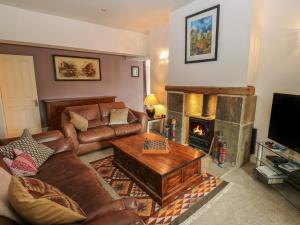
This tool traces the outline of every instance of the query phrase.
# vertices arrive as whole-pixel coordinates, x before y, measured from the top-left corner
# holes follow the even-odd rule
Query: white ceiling
[[[169,15],[171,11],[188,3],[194,0],[0,0],[0,4],[3,4],[39,12],[49,14],[75,19],[103,25],[110,26],[133,31],[147,33],[153,28],[168,21]],[[106,9],[106,11],[100,10],[102,9]]]

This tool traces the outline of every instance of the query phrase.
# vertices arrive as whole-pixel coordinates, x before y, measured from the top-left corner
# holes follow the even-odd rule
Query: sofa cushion
[[[105,125],[108,125],[109,123],[109,118],[111,109],[120,109],[125,108],[125,106],[124,102],[112,102],[110,103],[99,103],[99,104],[101,115],[103,122],[105,122]]]
[[[79,114],[75,113],[76,112],[69,111],[70,117],[71,118],[70,121],[74,126],[77,129],[81,131],[87,131],[88,127],[88,120]]]
[[[46,163],[39,168],[39,172],[34,178],[47,182],[49,184],[54,186],[78,203],[87,215],[96,211],[103,205],[105,205],[112,201],[111,197],[104,189],[101,185],[99,181],[98,176],[96,172],[90,168],[80,160],[73,151],[66,151],[51,156]]]
[[[128,108],[125,108],[121,109],[111,109],[110,116],[110,120],[109,124],[112,125],[128,124],[127,119],[128,121],[128,113],[129,109]]]
[[[86,215],[76,202],[56,188],[44,182],[34,178],[30,178],[20,177],[13,176],[10,183],[8,191],[8,197],[9,201],[15,210],[27,221],[33,224],[41,225],[64,224],[76,222],[81,221],[86,219]]]
[[[38,170],[38,166],[34,159],[28,154],[22,151],[15,148],[14,151],[16,158],[13,160],[12,160],[8,158],[3,158],[3,160],[10,169],[11,173],[18,176],[32,176],[37,174]]]
[[[76,113],[82,116],[88,120],[101,119],[100,111],[99,109],[99,105],[97,104],[93,104],[89,105],[77,106],[66,107],[67,112],[68,111],[71,111]]]
[[[115,136],[115,133],[113,129],[108,126],[101,126],[97,127],[91,128],[84,132],[79,132],[78,135],[78,139],[80,143],[88,143],[110,139]]]
[[[12,176],[6,171],[2,168],[0,168],[0,178],[1,182],[0,189],[0,215],[3,216],[4,216],[18,223],[19,224],[24,224],[24,223],[20,217],[18,216],[10,205],[8,199],[8,189],[11,179]],[[2,224],[1,222],[0,220],[0,224]]]
[[[92,119],[94,120],[89,120],[88,123],[88,128],[92,128],[104,125],[106,124],[100,119]]]
[[[123,136],[135,133],[138,133],[141,129],[142,128],[141,124],[137,123],[131,123],[133,124],[116,125],[114,125],[110,126],[114,129],[116,136]]]

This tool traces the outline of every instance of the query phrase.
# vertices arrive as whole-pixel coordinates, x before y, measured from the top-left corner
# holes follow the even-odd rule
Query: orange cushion
[[[26,177],[19,177],[13,176],[10,183],[8,191],[8,197],[9,201],[12,206],[20,216],[30,223],[40,225],[63,224],[73,223],[87,219],[86,218],[86,214],[82,210],[77,203],[54,187],[37,179]]]

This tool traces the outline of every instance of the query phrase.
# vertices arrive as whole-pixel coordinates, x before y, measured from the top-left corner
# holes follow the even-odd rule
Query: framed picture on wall
[[[139,67],[137,66],[131,66],[131,77],[139,77]]]
[[[218,5],[201,11],[186,17],[185,35],[185,63],[192,63],[210,61],[217,61],[218,41],[219,17],[220,5]]]
[[[101,79],[101,70],[100,59],[98,58],[93,58],[79,57],[69,56],[53,55],[54,68],[55,72],[55,80],[60,81],[100,81]]]

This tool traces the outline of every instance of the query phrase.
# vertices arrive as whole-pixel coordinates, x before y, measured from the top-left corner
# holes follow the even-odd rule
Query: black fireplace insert
[[[214,126],[215,120],[211,119],[199,118],[193,117],[189,117],[189,145],[200,149],[208,153],[214,133]]]

